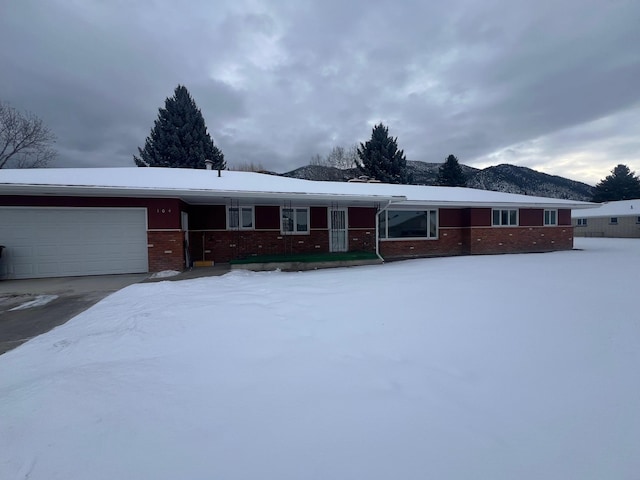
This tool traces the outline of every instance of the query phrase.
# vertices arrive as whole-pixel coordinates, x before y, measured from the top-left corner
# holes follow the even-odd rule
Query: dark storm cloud
[[[60,166],[128,165],[152,126],[158,110],[179,82],[187,86],[202,110],[210,131],[231,165],[249,162],[260,163],[267,169],[282,171],[306,164],[314,153],[326,154],[335,145],[349,145],[368,139],[373,124],[383,121],[411,159],[440,162],[451,152],[464,162],[477,165],[507,161],[593,181],[607,172],[618,157],[640,171],[637,144],[632,133],[640,127],[640,48],[640,3],[633,1],[568,0],[531,2],[527,1],[337,1],[263,2],[256,0],[217,2],[196,1],[180,7],[169,1],[120,2],[23,0],[4,7],[0,20],[0,43],[12,47],[0,49],[0,98],[39,114],[59,136]]]

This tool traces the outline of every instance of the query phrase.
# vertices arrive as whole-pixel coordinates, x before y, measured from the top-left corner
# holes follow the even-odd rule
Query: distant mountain
[[[592,197],[593,187],[587,184],[556,176],[545,174],[528,168],[505,164],[489,167],[485,169],[478,169],[461,164],[463,170],[467,177],[467,186],[472,188],[545,197],[583,201],[589,201]],[[288,177],[320,181],[346,181],[361,174],[357,169],[350,169],[342,170],[338,168],[314,165],[308,165],[280,175]],[[408,170],[413,179],[412,183],[419,185],[434,185],[436,180],[440,163],[431,163],[416,161],[407,161]]]
[[[506,164],[492,166],[479,171],[469,178],[467,183],[469,187],[497,191],[555,198],[585,201],[590,201],[593,195],[593,187],[587,184],[567,179],[563,177],[550,175],[527,168]]]

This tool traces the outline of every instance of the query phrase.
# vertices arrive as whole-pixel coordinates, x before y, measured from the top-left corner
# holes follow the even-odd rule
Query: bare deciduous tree
[[[244,162],[237,165],[229,165],[229,170],[247,172],[260,172],[265,170],[262,163]]]
[[[0,101],[0,168],[33,168],[45,166],[56,157],[57,153],[52,146],[56,138],[49,128],[35,115],[28,112],[24,114],[7,104]]]
[[[313,156],[310,161],[310,165],[333,167],[344,170],[347,169],[355,168],[357,164],[357,144],[346,148],[341,146],[334,147],[328,155],[324,158],[317,154]]]

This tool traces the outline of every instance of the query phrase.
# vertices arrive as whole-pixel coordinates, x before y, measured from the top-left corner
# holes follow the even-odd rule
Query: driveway
[[[0,354],[7,352],[32,338],[66,322],[110,294],[127,286],[147,279],[150,274],[126,274],[83,277],[71,277],[21,280],[0,280]]]
[[[133,274],[51,278],[20,280],[0,280],[0,355],[18,346],[32,338],[48,331],[57,326],[65,323],[72,318],[95,304],[110,294],[134,283],[162,281],[175,281],[222,275],[230,270],[229,264],[220,264],[213,267],[204,267],[185,271],[175,276],[152,278],[149,273]]]

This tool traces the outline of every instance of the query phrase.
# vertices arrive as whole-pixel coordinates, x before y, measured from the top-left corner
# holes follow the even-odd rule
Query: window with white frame
[[[585,218],[578,218],[577,221],[577,226],[587,226],[587,219]]]
[[[298,234],[309,234],[309,208],[303,208],[298,207],[294,208],[281,208],[281,230],[283,233]]]
[[[610,224],[615,225],[619,224],[618,223],[618,217],[611,217],[610,220]]]
[[[249,230],[254,229],[254,208],[242,206],[243,207],[228,207],[227,223],[228,229],[241,230]]]
[[[492,226],[518,226],[518,209],[493,209],[492,214]]]
[[[438,230],[437,217],[437,210],[387,210],[379,213],[379,239],[386,239],[421,238],[432,239],[436,239]]]
[[[556,226],[557,224],[557,210],[544,210],[544,225],[547,226]]]

